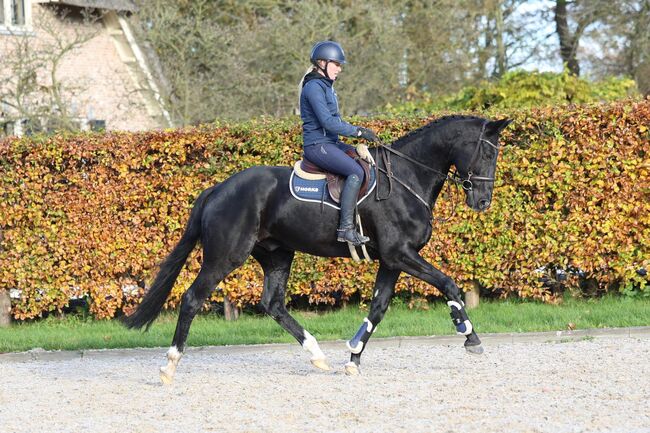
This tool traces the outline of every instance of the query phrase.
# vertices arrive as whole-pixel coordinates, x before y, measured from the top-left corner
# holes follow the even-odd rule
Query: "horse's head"
[[[478,211],[484,211],[488,209],[491,203],[495,177],[497,159],[500,145],[498,141],[501,131],[511,123],[512,119],[501,119],[503,120],[491,121],[483,120],[479,122],[470,122],[471,127],[466,128],[456,140],[451,157],[458,173],[457,181],[462,185],[466,195],[466,204],[471,208]]]

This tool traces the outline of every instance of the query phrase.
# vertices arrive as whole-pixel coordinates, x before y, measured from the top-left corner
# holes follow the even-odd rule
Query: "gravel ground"
[[[362,376],[351,377],[343,374],[343,365],[349,360],[342,343],[322,345],[334,370],[324,373],[311,367],[308,354],[297,345],[214,352],[191,351],[181,360],[174,384],[163,387],[156,372],[164,363],[164,351],[120,351],[108,356],[88,356],[58,360],[46,359],[18,362],[0,360],[0,431],[4,433],[23,432],[407,432],[650,432],[650,337],[643,335],[635,337],[607,338],[567,341],[485,344],[486,352],[480,356],[465,354],[460,336],[454,344],[403,344],[399,347],[369,347],[363,355]]]

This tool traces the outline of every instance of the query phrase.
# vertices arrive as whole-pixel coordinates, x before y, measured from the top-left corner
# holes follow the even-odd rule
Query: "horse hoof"
[[[173,373],[168,372],[166,367],[161,367],[159,372],[160,378],[163,383],[163,384],[168,385],[172,383],[173,381]]]
[[[349,376],[356,376],[360,375],[360,371],[359,366],[358,366],[353,362],[351,361],[345,364],[345,374]]]
[[[474,346],[466,345],[465,347],[466,351],[471,354],[479,355],[483,353],[484,351],[483,347],[479,344],[480,345],[472,345]]]
[[[322,370],[326,371],[330,371],[331,369],[325,359],[312,359],[311,362],[314,366]]]

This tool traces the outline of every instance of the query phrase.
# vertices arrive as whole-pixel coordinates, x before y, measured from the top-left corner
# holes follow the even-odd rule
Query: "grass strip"
[[[527,301],[486,301],[468,313],[478,333],[527,332],[565,330],[571,325],[577,329],[646,326],[650,326],[650,298],[633,299],[615,296],[608,296],[603,298],[586,300],[569,299],[557,306]],[[177,319],[176,313],[163,313],[147,333],[126,329],[116,320],[98,321],[91,318],[72,315],[53,317],[28,323],[15,323],[7,328],[0,328],[0,352],[14,352],[40,348],[48,350],[77,350],[111,348],[164,347],[170,345]],[[212,314],[200,314],[193,321],[188,342],[189,346],[251,344],[289,342],[295,341],[270,318],[265,316],[245,314],[239,320],[230,322]],[[409,309],[396,298],[374,335],[379,337],[402,336],[452,335],[456,332],[450,321],[448,308],[443,302],[429,303],[418,309]],[[291,311],[295,318],[319,340],[349,339],[356,332],[367,312],[354,305],[334,311],[323,313]]]

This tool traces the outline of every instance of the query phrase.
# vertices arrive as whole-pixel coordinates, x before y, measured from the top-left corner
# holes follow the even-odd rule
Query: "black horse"
[[[312,364],[323,369],[330,369],[315,338],[290,315],[285,306],[285,291],[295,251],[326,257],[350,257],[349,246],[336,240],[338,211],[327,206],[299,201],[292,196],[288,186],[292,168],[256,166],[235,174],[223,182],[202,192],[195,203],[182,238],[162,264],[154,282],[137,309],[124,323],[131,328],[149,327],[160,312],[187,257],[199,240],[203,248],[203,262],[198,276],[182,297],[179,317],[172,345],[167,353],[168,365],[161,368],[161,380],[171,382],[184,348],[192,320],[209,295],[228,274],[243,264],[251,254],[260,264],[264,272],[264,287],[261,302],[266,311],[312,355]],[[435,286],[446,296],[458,333],[466,336],[465,347],[471,353],[482,353],[481,343],[466,314],[460,291],[452,279],[423,259],[419,253],[432,236],[432,208],[446,180],[461,184],[466,194],[466,204],[474,210],[485,211],[490,206],[499,147],[499,135],[511,120],[489,121],[478,117],[448,116],[432,122],[402,137],[389,146],[381,145],[372,149],[375,155],[379,180],[377,200],[366,199],[357,208],[369,239],[367,247],[370,258],[380,261],[369,314],[355,336],[347,343],[352,355],[345,369],[350,374],[358,373],[361,355],[373,331],[382,319],[391,299],[400,273],[404,272]],[[456,174],[449,174],[452,166],[456,168]]]

